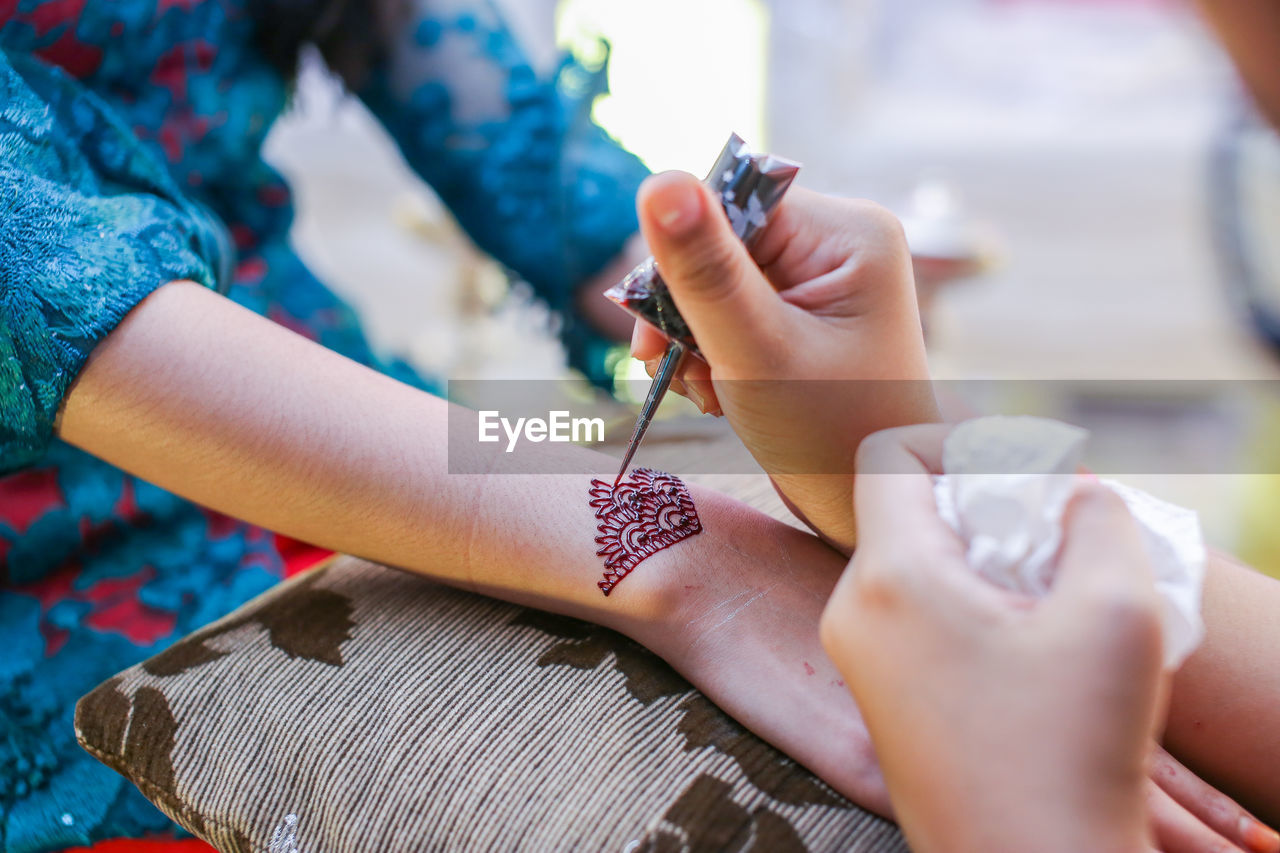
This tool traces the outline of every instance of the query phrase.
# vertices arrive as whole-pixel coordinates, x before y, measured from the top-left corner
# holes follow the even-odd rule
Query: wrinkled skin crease
[[[640,563],[653,555],[703,530],[691,496],[683,482],[675,476],[647,468],[638,468],[614,485],[598,479],[592,479],[589,504],[597,520],[597,556],[602,558],[605,570],[603,580],[596,582],[605,596]]]

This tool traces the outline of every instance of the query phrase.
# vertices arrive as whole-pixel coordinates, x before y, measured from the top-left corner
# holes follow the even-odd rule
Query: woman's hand
[[[848,554],[853,546],[852,479],[856,447],[864,436],[887,427],[937,420],[907,249],[899,222],[883,209],[866,202],[829,198],[798,188],[792,189],[749,253],[733,233],[717,199],[698,180],[684,173],[668,173],[648,179],[637,198],[642,230],[677,303],[710,365],[690,358],[678,390],[698,402],[705,411],[722,412],[795,512],[833,545]],[[654,330],[638,323],[632,353],[653,367],[665,344]]]
[[[1098,484],[1082,487],[1069,507],[1058,577],[1049,597],[1034,603],[1016,600],[969,571],[962,542],[938,516],[926,460],[939,458],[943,428],[894,429],[863,442],[861,464],[891,473],[863,474],[857,482],[859,549],[822,618],[823,639],[866,716],[899,820],[917,850],[1144,850],[1147,846],[1144,799],[1149,743],[1157,728],[1161,675],[1159,601],[1136,527],[1119,497]]]
[[[889,796],[865,725],[839,671],[822,649],[818,628],[819,619],[846,562],[812,536],[764,516],[721,495],[693,487],[708,532],[650,558],[614,594],[620,596],[635,592],[660,603],[661,619],[617,625],[663,657],[723,709],[815,773],[843,795],[883,815],[892,817]],[[1146,813],[1162,853],[1216,853],[1227,849],[1280,853],[1266,844],[1267,832],[1245,810],[1201,780],[1162,749],[1156,748],[1145,785]],[[642,588],[655,583],[664,589],[650,593]]]
[[[1058,577],[1051,594],[1038,603],[1017,599],[977,578],[966,566],[963,544],[938,517],[926,460],[939,458],[944,428],[894,429],[863,442],[861,462],[887,473],[863,474],[857,482],[859,549],[823,616],[822,639],[864,712],[900,823],[917,850],[1144,850],[1149,847],[1144,806],[1150,741],[1158,726],[1162,682],[1159,601],[1135,524],[1118,496],[1097,484],[1081,488],[1069,508]]]

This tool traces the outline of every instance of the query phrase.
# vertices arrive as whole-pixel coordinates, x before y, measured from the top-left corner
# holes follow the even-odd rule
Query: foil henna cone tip
[[[675,476],[647,468],[637,468],[615,485],[599,479],[593,479],[589,491],[591,508],[597,521],[597,555],[603,559],[605,569],[603,577],[597,584],[605,596],[640,563],[652,555],[702,531],[695,505],[685,484]]]
[[[738,135],[733,133],[708,174],[705,183],[719,195],[724,210],[736,235],[749,245],[765,225],[799,171],[799,164],[774,155],[753,153]],[[688,326],[679,313],[655,262],[650,257],[634,269],[620,282],[605,292],[606,296],[634,316],[647,322],[669,339],[682,344],[701,359],[701,353]]]

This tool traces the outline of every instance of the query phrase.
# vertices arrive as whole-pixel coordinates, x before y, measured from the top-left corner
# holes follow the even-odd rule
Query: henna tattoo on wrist
[[[604,579],[596,583],[605,596],[637,565],[650,556],[702,531],[696,508],[685,484],[673,475],[646,468],[637,468],[625,479],[613,484],[597,479],[591,480],[590,505],[595,514],[599,535],[595,539],[605,566]]]

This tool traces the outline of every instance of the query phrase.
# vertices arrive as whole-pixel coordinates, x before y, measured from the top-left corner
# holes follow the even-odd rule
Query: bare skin
[[[1214,552],[1210,556],[1204,590],[1203,613],[1207,631],[1204,642],[1179,670],[1174,680],[1164,741],[1167,747],[1194,771],[1251,810],[1272,827],[1280,826],[1280,618],[1280,583],[1253,570],[1226,555]]]

